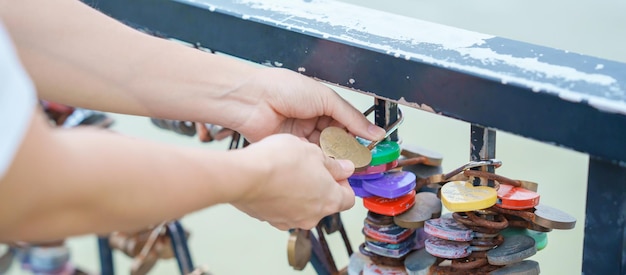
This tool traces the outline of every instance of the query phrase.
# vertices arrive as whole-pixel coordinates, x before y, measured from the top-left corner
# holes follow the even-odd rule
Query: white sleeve
[[[33,83],[21,65],[7,33],[0,20],[0,179],[4,176],[12,161],[19,147],[27,129],[34,109],[36,105],[36,96]]]

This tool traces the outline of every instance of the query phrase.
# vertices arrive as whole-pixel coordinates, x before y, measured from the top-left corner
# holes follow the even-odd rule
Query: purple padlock
[[[373,174],[358,174],[360,175],[354,174],[348,178],[350,179],[357,180],[369,180],[381,178],[384,176],[384,173],[375,173]]]
[[[416,177],[414,173],[403,171],[396,171],[384,173],[383,177],[377,179],[365,180],[362,181],[362,188],[366,191],[374,195],[385,198],[393,199],[404,195],[413,190],[416,186]]]
[[[364,190],[362,185],[363,181],[358,179],[354,179],[348,178],[348,181],[353,190],[355,194],[355,196],[362,198],[366,198],[374,196],[374,195]]]

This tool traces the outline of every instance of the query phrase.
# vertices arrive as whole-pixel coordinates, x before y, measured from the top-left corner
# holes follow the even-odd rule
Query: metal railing
[[[97,0],[96,8],[132,26],[258,63],[290,69],[323,81],[375,96],[393,106],[399,104],[472,123],[472,159],[490,158],[495,152],[495,131],[499,130],[588,154],[589,164],[582,273],[591,274],[624,274],[626,270],[625,236],[626,198],[626,64],[459,29],[333,1],[289,1],[269,0],[257,1],[211,0]]]

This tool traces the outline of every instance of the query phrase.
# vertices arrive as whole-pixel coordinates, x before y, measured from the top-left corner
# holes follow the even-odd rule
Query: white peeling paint
[[[580,95],[581,94],[567,93],[561,93],[560,95],[559,93],[559,98],[563,99],[564,100],[572,102],[580,102],[585,98]]]
[[[610,99],[595,97],[589,97],[591,98],[587,98],[588,104],[599,110],[610,113],[615,113],[626,114],[625,107],[626,104],[624,102],[620,101],[608,100]]]
[[[410,41],[415,44],[421,43],[444,44],[451,48],[464,47],[481,44],[487,39],[494,36],[473,32],[468,36],[468,31],[448,26],[440,25],[412,18],[337,1],[317,0],[308,2],[292,0],[242,0],[238,2],[256,9],[282,13],[334,26],[344,27],[348,30],[361,30],[371,34],[396,40]]]
[[[299,67],[298,70],[298,72],[302,73],[306,72],[306,68],[302,67]]]
[[[518,76],[504,74],[496,71],[478,67],[466,65],[448,61],[436,59],[429,56],[422,55],[416,58],[425,62],[455,69],[462,71],[469,71],[493,78],[495,80],[505,81],[510,85],[517,85],[530,88],[534,92],[547,91],[556,94],[564,99],[571,99],[578,98],[587,100],[591,106],[602,111],[622,114],[626,115],[626,102],[610,100],[596,96],[584,94],[569,90],[551,83],[543,82],[532,80]],[[606,89],[617,92],[621,92],[617,86],[608,86]],[[575,102],[580,102],[580,100],[576,100]]]
[[[263,12],[254,13],[252,10],[248,16],[253,19],[275,24],[288,29],[293,29],[327,38],[335,38],[400,57],[411,59],[467,73],[478,74],[509,85],[516,85],[529,88],[536,92],[543,91],[556,94],[563,99],[577,102],[583,100],[588,101],[590,105],[602,110],[626,114],[626,102],[608,100],[600,97],[578,92],[553,83],[574,82],[583,82],[605,87],[607,91],[620,95],[624,93],[617,80],[606,74],[582,72],[574,68],[547,63],[535,58],[524,58],[498,53],[488,48],[478,47],[495,36],[478,33],[367,8],[331,0],[298,1],[294,0],[239,0],[238,3]],[[425,43],[434,46],[439,50],[457,52],[469,62],[463,62],[430,56],[428,51],[408,51],[397,48],[399,46],[415,49]],[[491,67],[502,65],[518,68],[519,75],[511,75]],[[329,33],[321,30],[319,24],[345,30],[344,32]],[[350,30],[364,32],[378,39],[369,39],[353,34]],[[190,0],[200,5],[208,5],[202,0]],[[537,75],[537,80],[529,79],[530,74]],[[475,61],[481,64],[471,66],[469,61]],[[605,65],[597,64],[596,70],[602,69]],[[305,68],[300,67],[297,71],[305,73]],[[274,16],[280,13],[284,16]]]
[[[274,65],[277,67],[282,67],[283,65],[283,63],[276,61],[274,61]]]
[[[563,81],[581,81],[606,86],[610,86],[618,81],[606,75],[581,72],[569,67],[542,62],[535,58],[522,58],[498,53],[488,48],[477,47],[493,36],[468,31],[411,18],[336,1],[318,0],[309,2],[286,0],[240,0],[239,2],[256,9],[264,10],[273,13],[282,13],[289,15],[288,22],[274,22],[288,26],[296,22],[295,18],[300,18],[336,27],[341,27],[347,29],[339,38],[358,44],[384,50],[389,54],[393,52],[395,57],[400,58],[403,54],[407,60],[413,58],[427,62],[430,58],[418,53],[407,52],[392,48],[388,45],[377,44],[350,35],[349,30],[354,29],[361,29],[370,34],[396,42],[417,45],[421,43],[440,45],[442,50],[452,50],[457,52],[468,59],[477,60],[486,65],[504,64],[535,73],[539,76]],[[443,66],[459,69],[463,66],[466,71],[476,72],[481,68],[470,66],[466,66],[439,60],[431,60],[435,64],[448,63]],[[304,30],[320,34],[320,30],[298,26]],[[276,19],[258,16],[261,19],[272,22]],[[329,38],[329,33],[321,33],[322,37]],[[491,75],[502,76],[496,72],[491,71]]]
[[[503,63],[512,66],[533,71],[539,75],[548,78],[558,79],[568,81],[581,81],[605,86],[609,86],[617,83],[617,80],[610,76],[599,74],[593,74],[582,72],[570,67],[555,65],[539,61],[537,58],[525,58],[515,57],[511,55],[499,54],[488,48],[465,48],[456,50],[461,54],[481,61],[486,64],[494,64]]]
[[[355,82],[355,80],[351,78],[352,79],[349,79],[348,83],[350,84],[354,84]]]

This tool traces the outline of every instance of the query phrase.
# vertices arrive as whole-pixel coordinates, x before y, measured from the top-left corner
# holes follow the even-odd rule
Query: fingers
[[[353,163],[349,160],[337,159],[333,159],[329,157],[324,156],[324,165],[336,181],[344,180],[348,178],[349,176],[353,174],[355,168]]]
[[[250,150],[268,146],[268,148],[282,148],[286,154],[275,158],[279,168],[285,173],[273,173],[274,177],[268,181],[268,188],[263,188],[267,193],[260,194],[260,199],[252,200],[244,207],[238,207],[254,217],[266,221],[274,227],[280,230],[287,230],[291,228],[309,229],[315,226],[322,217],[351,208],[355,202],[354,194],[346,178],[354,173],[354,164],[347,160],[337,160],[325,156],[319,147],[309,142],[304,138],[286,134],[270,136],[250,148]],[[261,150],[266,154],[271,154],[275,150]],[[301,179],[296,187],[293,183],[295,178]]]
[[[350,160],[334,159],[325,156],[325,165],[337,183],[338,190],[334,192],[336,196],[338,196],[338,203],[334,206],[340,209],[332,209],[330,210],[332,213],[339,212],[349,209],[353,207],[355,202],[355,197],[354,193],[347,180],[348,177],[353,174],[354,170],[354,165]]]
[[[340,210],[334,212],[339,212],[347,210],[353,207],[355,203],[355,194],[352,188],[349,184],[347,180],[343,180],[338,182],[342,191],[341,193],[342,197],[340,206]]]
[[[373,124],[358,110],[334,92],[334,91],[325,94],[330,98],[324,102],[327,102],[324,112],[343,125],[352,133],[358,136],[371,140],[379,140],[385,137],[385,130]]]

